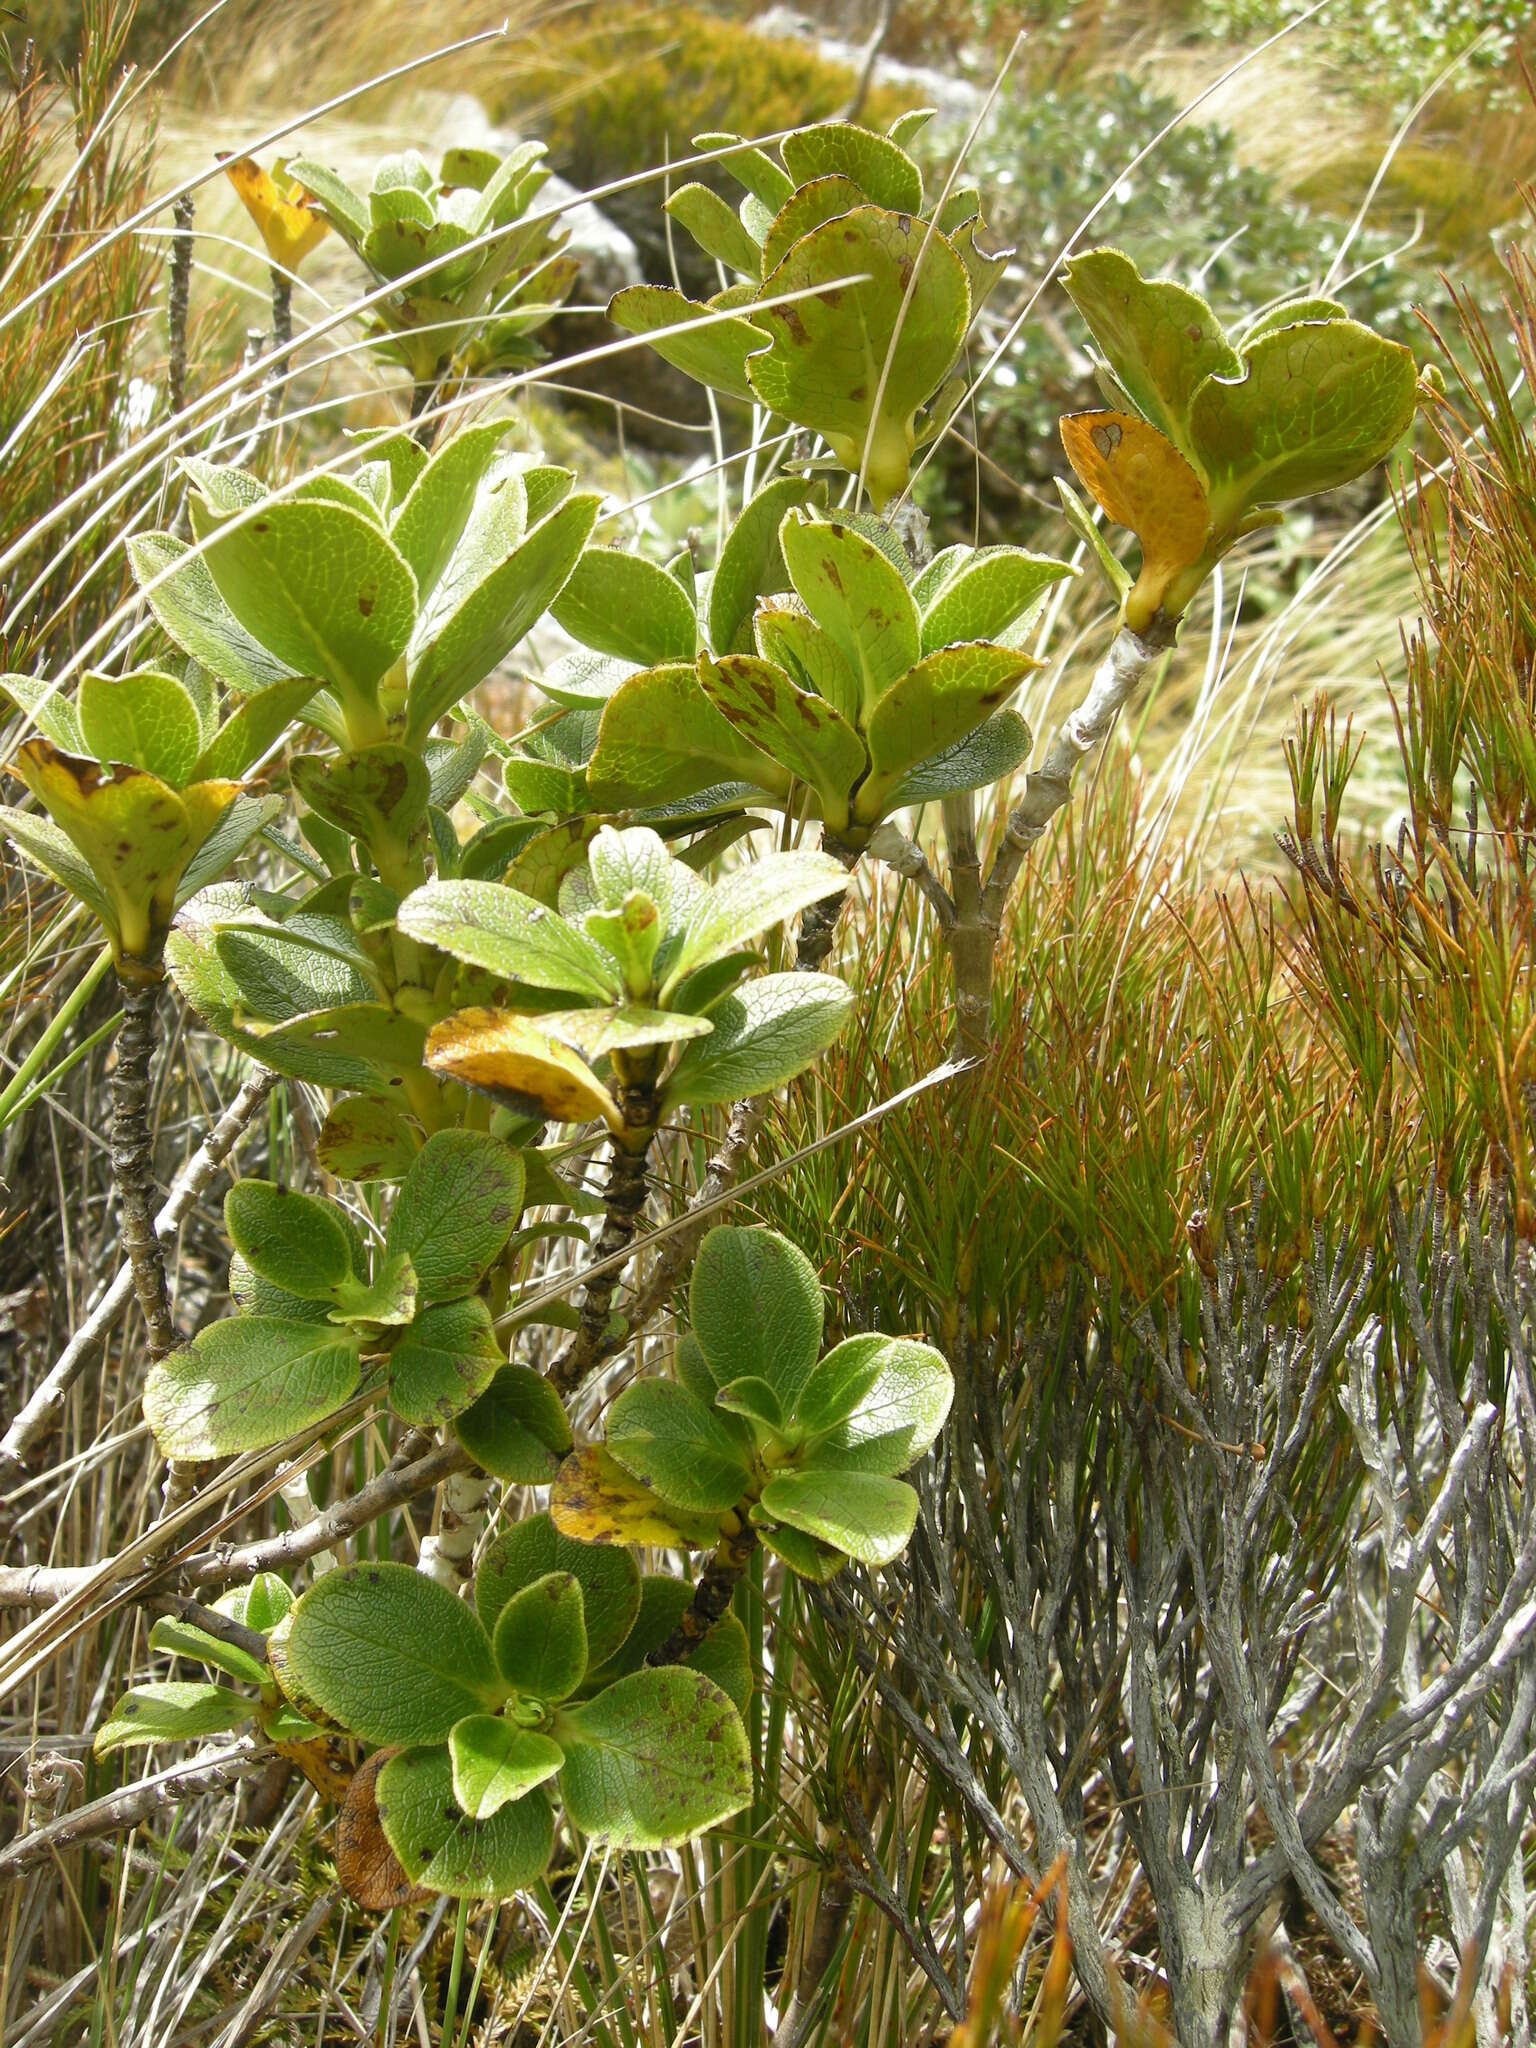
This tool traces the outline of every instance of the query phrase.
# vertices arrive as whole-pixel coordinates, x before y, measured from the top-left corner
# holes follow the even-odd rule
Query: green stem
[[[444,2012],[440,2039],[446,2048],[452,2042],[457,2011],[463,1967],[470,1900],[467,1894],[459,1899],[451,1964],[445,1997]]]
[[[11,1120],[22,1097],[27,1094],[31,1084],[96,991],[112,966],[110,949],[104,948],[66,999],[0,1094],[0,1129]]]
[[[402,1928],[403,1908],[397,1906],[391,1913],[386,1945],[378,2024],[378,2040],[381,2048],[387,2048],[389,2020],[392,2006],[397,1952]]]

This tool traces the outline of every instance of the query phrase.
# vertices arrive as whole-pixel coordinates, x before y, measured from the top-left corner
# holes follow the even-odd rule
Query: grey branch
[[[134,1293],[133,1266],[125,1263],[0,1439],[0,1490],[7,1490],[25,1476],[29,1458],[58,1425],[69,1390]],[[191,1208],[212,1181],[273,1086],[274,1076],[264,1071],[243,1085],[178,1177],[155,1220],[155,1230],[162,1243],[170,1240]]]
[[[232,1749],[198,1756],[94,1801],[20,1837],[0,1851],[0,1887],[8,1885],[78,1843],[109,1834],[122,1833],[164,1809],[166,1805],[232,1785],[251,1773],[264,1760],[258,1746],[249,1740]]]

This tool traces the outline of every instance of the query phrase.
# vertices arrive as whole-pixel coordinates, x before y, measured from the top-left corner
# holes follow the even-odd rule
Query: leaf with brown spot
[[[306,1779],[322,1797],[335,1804],[345,1802],[357,1773],[352,1761],[352,1746],[345,1737],[335,1734],[318,1734],[312,1738],[300,1741],[274,1741],[274,1748],[301,1771]]]
[[[1159,429],[1127,412],[1097,411],[1069,416],[1061,421],[1061,437],[1074,470],[1109,518],[1135,533],[1142,546],[1142,569],[1130,603],[1148,618],[1159,609],[1174,577],[1200,559],[1210,533],[1210,510],[1205,488],[1192,466]]]
[[[719,1534],[719,1517],[671,1508],[649,1487],[625,1472],[604,1448],[593,1444],[575,1452],[563,1462],[552,1489],[549,1511],[556,1528],[566,1535],[587,1543],[651,1544],[670,1548],[701,1548],[713,1546]]]
[[[509,1012],[477,1007],[463,1010],[435,1025],[427,1038],[426,1063],[431,1069],[529,1114],[536,1112],[561,1122],[584,1124],[600,1118],[616,1131],[623,1121],[612,1098],[579,1056],[540,1031],[532,1021]]]
[[[980,727],[1039,663],[1027,654],[983,642],[949,646],[922,657],[881,699],[868,723],[867,739],[872,767],[856,799],[855,813],[860,822],[875,823],[906,775],[917,763],[943,753]]]
[[[400,1753],[398,1749],[384,1749],[369,1757],[356,1771],[347,1790],[337,1822],[336,1861],[339,1882],[350,1897],[367,1911],[384,1912],[429,1898],[431,1893],[411,1881],[383,1832],[377,1806],[377,1781],[384,1768]]]
[[[700,657],[698,675],[706,695],[736,729],[818,793],[825,823],[835,832],[847,826],[850,794],[867,766],[864,745],[857,731],[823,698],[798,688],[779,666],[751,655],[728,655],[721,658]]]

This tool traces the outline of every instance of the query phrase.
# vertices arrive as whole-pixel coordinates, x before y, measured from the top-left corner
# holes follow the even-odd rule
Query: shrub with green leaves
[[[793,1570],[814,1580],[827,1580],[850,1558],[872,1565],[889,1563],[903,1551],[914,1527],[918,1497],[899,1476],[927,1452],[948,1416],[954,1385],[944,1357],[929,1344],[874,1333],[851,1337],[822,1354],[824,1302],[815,1270],[803,1253],[777,1233],[722,1225],[709,1233],[700,1247],[690,1286],[691,1329],[676,1348],[676,1379],[648,1378],[626,1388],[609,1410],[606,1434],[607,1496],[594,1514],[589,1502],[593,1460],[582,1453],[556,1479],[552,1507],[557,1525],[575,1536],[605,1528],[623,1474],[639,1486],[647,1510],[681,1514],[679,1532],[710,1516],[743,1518],[769,1550]]]
[[[529,211],[549,176],[543,144],[530,141],[501,158],[482,149],[454,148],[444,153],[436,175],[414,148],[379,160],[365,193],[359,193],[334,171],[308,158],[294,159],[285,169],[367,267],[375,287],[368,326],[379,338],[379,354],[406,367],[423,402],[438,380],[505,370],[535,359],[541,351],[531,338],[568,297],[579,273],[575,259],[562,253],[567,238],[549,209]]]
[[[827,1319],[819,1266],[777,1233],[719,1221],[777,1097],[819,1102],[815,1071],[861,1010],[860,990],[824,969],[858,858],[881,859],[921,890],[951,961],[955,1048],[980,1069],[992,1051],[991,970],[1021,865],[1217,560],[1283,502],[1336,486],[1380,460],[1409,427],[1417,389],[1412,359],[1322,301],[1284,308],[1229,338],[1199,300],[1104,250],[1077,259],[1069,283],[1104,352],[1116,409],[1066,423],[1069,453],[1108,511],[1136,526],[1145,558],[1103,663],[1016,789],[1034,742],[1016,707],[1042,608],[1070,569],[1014,546],[927,548],[913,521],[884,517],[960,400],[965,337],[997,275],[975,190],[925,193],[907,116],[882,135],[842,120],[795,129],[777,147],[707,136],[747,196],[734,209],[699,182],[673,192],[669,212],[736,280],[706,305],[645,285],[614,301],[618,325],[753,413],[747,464],[724,463],[718,544],[659,565],[611,542],[610,512],[565,469],[504,448],[510,420],[364,434],[334,461],[282,481],[249,464],[187,458],[185,524],[126,543],[162,653],[118,675],[11,679],[12,697],[41,729],[20,760],[51,821],[17,812],[16,839],[96,911],[125,971],[160,972],[211,1033],[287,1089],[313,1181],[246,1175],[225,1202],[233,1312],[181,1336],[160,1281],[139,1288],[155,1337],[143,1411],[181,1479],[202,1460],[318,1460],[365,1430],[387,1467],[283,1534],[284,1558],[307,1560],[439,1487],[417,1568],[368,1549],[287,1601],[258,1579],[233,1646],[194,1619],[155,1643],[250,1684],[129,1697],[102,1744],[235,1728],[303,1750],[323,1725],[372,1750],[346,1794],[349,1840],[379,1829],[391,1875],[358,1895],[398,1905],[414,1888],[496,1900],[538,1884],[551,1856],[557,1803],[572,1833],[617,1848],[671,1847],[737,1813],[754,1795],[744,1720],[754,1667],[734,1605],[759,1617],[786,1581],[893,1568],[916,1527],[919,1470],[949,1422],[956,1349]],[[552,273],[546,222],[525,216],[542,176],[529,149],[508,158],[389,159],[364,199],[312,164],[290,167],[387,289],[374,307],[417,387],[474,368],[434,328],[513,360]],[[573,641],[514,730],[494,732],[467,701],[547,617]],[[155,1253],[144,1040],[126,1065],[139,1132],[135,1277]],[[697,1576],[640,1575],[629,1546],[706,1553]],[[658,1328],[685,1286],[689,1324],[670,1376],[654,1369]],[[624,1382],[592,1435],[596,1374],[629,1352]],[[484,1539],[495,1486],[506,1527]]]

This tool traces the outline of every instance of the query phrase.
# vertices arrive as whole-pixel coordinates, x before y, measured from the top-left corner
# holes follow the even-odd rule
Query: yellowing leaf
[[[1142,546],[1142,572],[1128,602],[1128,618],[1143,625],[1162,605],[1174,576],[1200,559],[1210,533],[1210,511],[1205,489],[1191,465],[1159,430],[1128,412],[1099,411],[1068,416],[1060,423],[1063,442],[1075,472],[1110,518],[1135,533]]]
[[[564,1461],[552,1487],[549,1512],[556,1527],[563,1535],[588,1543],[650,1544],[672,1548],[712,1547],[719,1534],[719,1517],[670,1507],[648,1486],[625,1471],[605,1449],[594,1444],[577,1451]]]
[[[599,1118],[617,1130],[622,1120],[612,1099],[580,1057],[541,1032],[531,1020],[506,1012],[477,1007],[461,1011],[434,1026],[427,1039],[426,1064],[436,1072],[525,1110],[531,1106],[559,1122],[586,1123]]]
[[[299,183],[287,176],[283,164],[276,165],[277,177],[265,172],[251,157],[225,159],[224,170],[262,235],[270,260],[282,269],[294,271],[326,234],[330,224]]]

